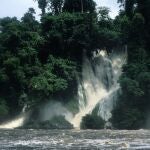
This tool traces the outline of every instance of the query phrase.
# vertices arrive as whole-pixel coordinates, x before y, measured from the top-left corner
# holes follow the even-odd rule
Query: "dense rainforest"
[[[77,78],[81,73],[82,59],[83,53],[85,50],[89,58],[92,56],[92,52],[98,49],[106,49],[110,53],[115,48],[127,45],[128,53],[128,62],[123,68],[123,72],[119,81],[121,86],[122,93],[119,97],[117,104],[112,113],[111,121],[116,129],[131,129],[148,128],[149,126],[150,110],[150,52],[150,0],[118,0],[121,6],[121,9],[118,16],[114,19],[110,18],[109,13],[109,8],[105,7],[96,8],[96,3],[92,0],[36,0],[41,11],[41,16],[40,21],[37,21],[35,17],[36,11],[32,8],[30,8],[19,21],[16,17],[12,18],[8,17],[0,19],[0,120],[1,122],[16,116],[26,105],[28,110],[34,110],[35,116],[37,116],[36,112],[36,108],[42,104],[50,100],[56,100],[62,103],[69,105],[71,109],[78,110],[71,105],[78,103],[76,96],[77,94]]]
[[[121,32],[123,35],[123,40],[128,46],[128,60],[127,64],[123,67],[123,73],[119,81],[121,85],[122,91],[123,92],[119,99],[118,103],[116,107],[113,111],[113,115],[112,120],[114,127],[121,129],[130,129],[149,128],[150,126],[149,118],[150,112],[150,55],[150,44],[149,46],[150,40],[150,0],[128,0],[124,1],[120,0],[118,1],[124,6],[124,10],[115,19],[120,26],[122,21],[125,22],[121,28]]]

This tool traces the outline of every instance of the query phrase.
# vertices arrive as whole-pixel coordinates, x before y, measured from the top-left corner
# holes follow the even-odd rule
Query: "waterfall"
[[[90,114],[96,108],[98,108],[97,115],[102,117],[105,121],[109,121],[111,117],[111,112],[113,109],[115,104],[118,97],[118,93],[120,92],[120,86],[118,82],[118,80],[122,72],[122,67],[126,62],[127,54],[125,51],[121,50],[120,52],[108,54],[105,50],[97,50],[97,51],[93,53],[93,58],[88,58],[84,53],[83,59],[82,70],[82,74],[80,78],[78,76],[78,93],[79,107],[79,111],[75,116],[59,103],[50,103],[45,105],[47,106],[42,107],[40,111],[40,116],[42,121],[48,120],[54,116],[57,116],[62,115],[71,123],[72,123],[75,128],[79,128],[83,117],[87,114]],[[20,114],[20,115],[13,120],[1,125],[0,126],[0,130],[1,128],[8,129],[13,129],[22,126],[27,118],[28,114],[25,111],[27,106],[25,106]]]
[[[26,119],[27,114],[26,114],[25,110],[26,112],[27,105],[25,105],[22,110],[22,111],[19,116],[18,116],[14,119],[1,125],[0,124],[0,129],[13,129],[19,127],[21,127],[24,123]]]
[[[97,50],[99,51],[93,53],[93,58],[90,60],[85,54],[83,58],[82,73],[82,77],[80,81],[79,82],[78,90],[79,102],[79,112],[75,115],[71,121],[71,123],[75,126],[73,127],[79,128],[83,116],[92,113],[93,109],[97,106],[98,106],[98,115],[102,117],[105,121],[108,121],[111,117],[111,112],[117,99],[117,97],[120,87],[118,82],[117,82],[122,72],[122,67],[126,62],[126,52],[119,52],[115,54],[113,53],[109,55],[107,53],[105,50]]]

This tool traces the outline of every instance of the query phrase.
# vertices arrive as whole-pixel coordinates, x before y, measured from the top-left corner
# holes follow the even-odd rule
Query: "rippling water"
[[[146,149],[150,149],[150,131],[146,130],[130,131],[123,130],[125,131],[99,130],[84,130],[86,131],[80,130],[0,130],[0,150],[46,150],[50,149],[55,150],[118,150],[128,149],[130,150],[141,149],[145,150]]]

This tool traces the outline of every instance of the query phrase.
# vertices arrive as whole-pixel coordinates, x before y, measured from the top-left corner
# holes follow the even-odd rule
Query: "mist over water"
[[[49,120],[56,116],[64,116],[66,120],[70,121],[73,116],[72,113],[67,110],[67,108],[66,108],[59,102],[53,101],[51,101],[45,104],[45,105],[41,107],[40,112],[40,120],[43,121]]]
[[[120,87],[117,81],[118,81],[122,71],[122,67],[126,62],[126,52],[121,52],[117,54],[113,54],[113,53],[108,56],[107,52],[104,50],[97,50],[99,51],[93,53],[93,57],[91,60],[85,55],[84,54],[82,69],[82,78],[79,83],[78,89],[79,103],[79,111],[74,117],[71,121],[71,123],[75,126],[73,127],[79,128],[82,120],[82,117],[86,115],[92,113],[93,109],[97,106],[99,107],[98,114],[100,116],[106,121],[108,121],[111,117],[111,112],[116,102],[118,93],[119,93]]]

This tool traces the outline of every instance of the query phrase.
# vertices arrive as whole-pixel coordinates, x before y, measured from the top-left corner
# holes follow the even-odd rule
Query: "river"
[[[129,131],[125,130],[71,130],[24,130],[17,129],[13,130],[0,130],[0,150],[54,150],[124,150],[129,149],[134,150],[136,149],[141,150],[150,149],[150,131],[146,130]]]

